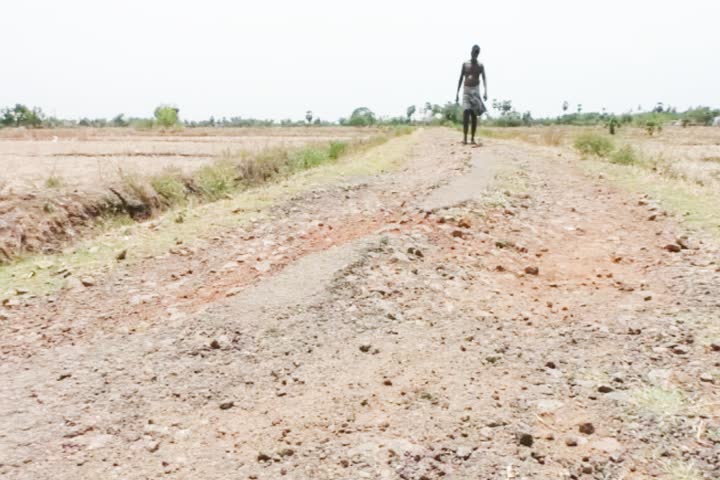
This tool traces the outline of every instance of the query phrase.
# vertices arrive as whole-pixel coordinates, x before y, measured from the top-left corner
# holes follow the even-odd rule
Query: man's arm
[[[464,63],[461,67],[461,71],[456,94],[456,103],[460,102],[459,101],[459,92],[463,82],[465,74],[465,66]]]
[[[481,71],[481,72],[484,89],[484,100],[487,101],[487,96],[488,98],[487,91],[487,83],[485,69],[484,64]]]

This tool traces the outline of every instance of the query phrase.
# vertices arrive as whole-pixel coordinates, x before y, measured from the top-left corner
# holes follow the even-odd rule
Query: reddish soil
[[[24,298],[5,308],[0,326],[0,474],[7,478],[188,478],[578,479],[717,478],[720,474],[720,328],[718,241],[687,227],[648,198],[620,191],[602,178],[590,178],[577,171],[574,156],[511,142],[488,141],[478,150],[459,147],[455,131],[430,129],[422,132],[405,171],[360,179],[306,193],[272,210],[266,219],[122,268],[86,287],[77,287],[50,297]]]

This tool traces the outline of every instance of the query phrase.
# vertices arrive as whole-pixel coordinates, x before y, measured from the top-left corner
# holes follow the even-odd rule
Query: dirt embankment
[[[172,169],[153,175],[134,173],[123,174],[119,181],[98,184],[90,188],[45,188],[30,192],[0,194],[0,263],[8,263],[19,255],[29,253],[51,253],[87,234],[94,232],[99,223],[122,214],[137,221],[146,219],[167,208],[186,203],[191,199],[198,201],[210,201],[222,198],[239,189],[258,185],[289,174],[324,163],[335,161],[341,156],[369,148],[405,131],[394,131],[348,141],[316,142],[307,146],[290,148],[278,146],[252,153],[211,155],[216,160],[190,172]]]

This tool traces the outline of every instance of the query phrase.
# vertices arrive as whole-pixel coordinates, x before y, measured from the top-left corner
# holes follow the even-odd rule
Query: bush
[[[281,173],[287,167],[289,159],[287,150],[279,147],[274,149],[265,150],[255,154],[243,153],[237,167],[238,168],[239,176],[244,184],[249,185],[258,184],[266,181]]]
[[[555,128],[549,128],[544,130],[541,136],[542,143],[549,146],[559,146],[562,144],[563,136],[562,132]]]
[[[154,112],[155,121],[158,126],[163,127],[171,127],[175,126],[179,124],[179,108],[163,105],[156,108]]]
[[[62,187],[64,183],[63,178],[55,174],[52,174],[47,178],[45,182],[45,186],[48,188],[52,188],[54,189]]]
[[[329,147],[329,152],[328,154],[330,159],[336,160],[345,153],[348,147],[347,142],[332,142]]]
[[[235,164],[231,161],[223,158],[201,168],[197,172],[195,176],[196,185],[202,195],[210,200],[217,200],[229,194],[232,190],[236,188],[238,181],[238,171]]]
[[[610,162],[615,164],[626,165],[632,165],[638,163],[639,159],[637,153],[630,145],[626,145],[612,153],[610,157]]]
[[[314,146],[307,146],[293,153],[291,159],[291,168],[294,170],[300,170],[314,167],[326,162],[330,159],[328,151]]]
[[[589,132],[579,135],[576,139],[574,145],[579,152],[584,155],[596,155],[600,157],[606,157],[613,151],[614,147],[612,140],[604,136]]]
[[[151,177],[150,184],[153,188],[166,202],[169,205],[180,203],[184,201],[188,192],[185,184],[182,178],[182,172],[178,169],[169,168],[157,175]]]

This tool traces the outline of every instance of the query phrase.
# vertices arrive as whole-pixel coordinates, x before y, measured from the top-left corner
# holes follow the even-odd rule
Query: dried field
[[[308,143],[369,137],[375,131],[367,129],[310,127],[306,128],[264,128],[188,129],[167,132],[141,131],[128,128],[86,129],[0,130],[0,163],[3,167],[0,173],[0,194],[28,193],[44,187],[51,177],[64,186],[85,191],[116,182],[122,173],[152,174],[171,166],[189,172],[226,152],[255,151],[269,147],[302,145]]]

